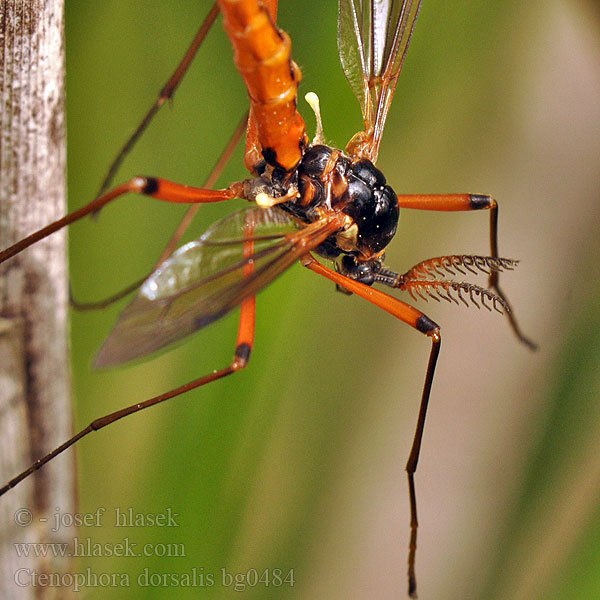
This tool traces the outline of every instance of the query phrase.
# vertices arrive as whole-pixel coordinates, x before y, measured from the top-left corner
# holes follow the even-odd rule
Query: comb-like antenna
[[[414,266],[403,275],[399,275],[385,268],[380,269],[376,275],[376,280],[388,286],[406,291],[416,300],[420,298],[426,300],[431,298],[437,301],[441,299],[457,304],[461,302],[466,306],[475,305],[478,309],[482,306],[490,311],[493,309],[500,313],[505,312],[510,314],[510,308],[507,302],[499,295],[485,288],[474,284],[445,279],[447,273],[454,275],[458,272],[464,274],[468,271],[474,274],[497,272],[514,269],[519,262],[515,260],[495,257],[472,255],[448,255],[425,260]],[[491,305],[485,301],[491,301]]]
[[[519,261],[515,260],[495,257],[472,255],[450,255],[433,258],[420,262],[409,270],[404,276],[408,279],[419,278],[421,279],[431,277],[438,278],[443,278],[446,276],[443,271],[455,276],[457,271],[465,276],[468,271],[474,274],[481,272],[489,275],[492,271],[499,272],[506,270],[512,270],[517,266]]]
[[[503,311],[510,312],[509,306],[501,297],[486,289],[480,286],[465,282],[459,282],[448,280],[431,280],[418,279],[414,280],[403,281],[399,288],[409,292],[413,299],[418,300],[417,296],[427,301],[429,296],[438,302],[440,298],[449,302],[453,302],[458,305],[460,300],[465,306],[475,305],[478,309],[482,306],[490,311],[493,309],[502,314]],[[487,300],[491,301],[492,305],[491,307],[485,302]],[[456,292],[456,296],[451,293]]]

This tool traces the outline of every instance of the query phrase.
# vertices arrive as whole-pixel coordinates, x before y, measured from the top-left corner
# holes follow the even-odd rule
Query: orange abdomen
[[[256,125],[256,133],[262,154],[269,164],[281,167],[287,171],[294,169],[302,157],[303,149],[308,142],[303,119],[297,110],[296,101],[298,85],[301,79],[301,70],[291,59],[291,41],[286,33],[278,29],[268,9],[259,0],[218,0],[223,15],[225,28],[233,46],[235,63],[246,84],[251,104],[251,126],[248,134],[252,136],[252,120]],[[247,148],[247,166],[252,169],[257,158],[251,159]]]

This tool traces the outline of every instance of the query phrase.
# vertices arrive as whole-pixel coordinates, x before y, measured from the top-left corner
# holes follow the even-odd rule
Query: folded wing
[[[339,0],[338,48],[343,70],[361,106],[364,122],[364,131],[355,135],[346,148],[351,155],[369,158],[372,162],[376,162],[385,122],[421,4],[421,0],[406,0],[399,2],[392,0]]]

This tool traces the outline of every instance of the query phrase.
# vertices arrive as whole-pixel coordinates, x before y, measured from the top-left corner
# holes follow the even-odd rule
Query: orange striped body
[[[235,63],[246,84],[251,103],[248,139],[245,161],[247,167],[252,171],[263,155],[269,164],[291,172],[302,158],[303,150],[308,142],[304,121],[296,107],[297,90],[301,77],[301,70],[291,59],[291,41],[288,35],[277,28],[274,22],[276,3],[271,2],[268,9],[260,0],[218,0],[223,15],[225,28],[233,46]],[[256,137],[258,148],[253,141]]]

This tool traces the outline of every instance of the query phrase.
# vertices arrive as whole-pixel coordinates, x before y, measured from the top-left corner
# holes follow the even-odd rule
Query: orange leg
[[[408,590],[410,597],[416,598],[416,585],[415,562],[416,555],[418,522],[417,515],[417,505],[414,478],[418,462],[424,429],[426,415],[435,369],[441,346],[441,335],[439,326],[420,311],[396,298],[351,279],[324,266],[308,254],[302,261],[303,265],[315,272],[329,279],[338,285],[376,305],[431,338],[432,342],[414,439],[406,467],[408,478],[410,506],[410,524],[411,532],[409,545],[408,568]]]
[[[138,176],[120,185],[77,210],[54,222],[21,240],[12,246],[0,252],[0,263],[12,257],[36,242],[91,213],[95,212],[110,202],[126,193],[135,193],[147,195],[164,201],[176,203],[204,203],[225,201],[233,198],[242,192],[241,184],[235,184],[223,190],[213,190],[202,188],[197,188],[157,178]]]
[[[494,259],[498,258],[498,204],[492,196],[479,194],[432,194],[398,195],[398,204],[400,208],[441,211],[447,212],[479,210],[485,209],[490,210],[490,237],[491,255]],[[506,312],[511,328],[519,340],[533,350],[537,349],[537,345],[523,333],[517,322],[513,311],[509,309]],[[499,287],[499,271],[492,270],[489,277],[488,284],[510,308],[510,304],[506,297]]]
[[[92,422],[85,428],[47,455],[33,463],[29,468],[11,480],[0,489],[0,496],[5,493],[59,454],[93,431],[101,429],[127,416],[145,409],[227,376],[247,366],[250,356],[254,341],[255,297],[249,297],[242,303],[238,336],[233,361],[228,367],[211,373],[160,395],[104,416]]]

